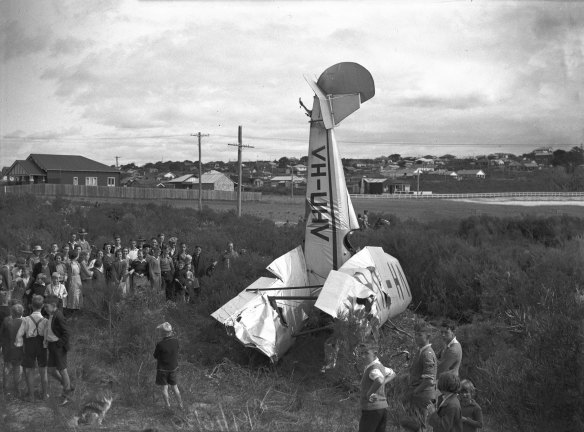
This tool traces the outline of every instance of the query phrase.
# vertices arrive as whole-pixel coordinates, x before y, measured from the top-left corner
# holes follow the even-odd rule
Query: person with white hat
[[[178,401],[181,411],[183,406],[181,395],[178,386],[178,361],[179,345],[178,340],[174,334],[170,323],[164,322],[155,328],[161,337],[161,339],[156,346],[154,353],[154,357],[157,361],[156,384],[162,386],[162,392],[167,410],[171,408],[168,390],[169,385],[171,387]]]

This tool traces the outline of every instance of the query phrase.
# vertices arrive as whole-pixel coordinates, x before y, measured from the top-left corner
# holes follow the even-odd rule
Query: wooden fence
[[[524,197],[530,197],[536,200],[559,198],[580,198],[584,199],[584,192],[499,192],[495,193],[468,193],[452,194],[412,193],[380,194],[376,195],[370,194],[351,194],[351,198],[380,199],[466,199],[489,198],[504,198],[509,197],[513,198]]]
[[[174,189],[152,188],[124,187],[90,186],[63,184],[43,184],[38,184],[3,186],[0,191],[5,194],[15,194],[20,195],[29,194],[54,197],[58,196],[67,197],[77,197],[91,199],[126,199],[161,200],[165,199],[184,200],[198,200],[199,196],[199,189]],[[237,192],[233,191],[202,190],[202,200],[237,200]],[[262,201],[262,196],[261,192],[242,192],[242,201]]]

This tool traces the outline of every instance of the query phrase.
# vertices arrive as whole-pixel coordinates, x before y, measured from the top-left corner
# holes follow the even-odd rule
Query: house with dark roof
[[[10,183],[20,184],[27,183],[42,183],[65,184],[92,186],[120,186],[120,173],[118,169],[87,158],[82,156],[76,155],[34,154],[30,154],[26,160],[18,160],[14,162],[8,171],[7,176]]]

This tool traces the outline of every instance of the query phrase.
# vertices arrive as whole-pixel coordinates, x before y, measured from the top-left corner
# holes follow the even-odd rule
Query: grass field
[[[536,201],[530,202],[534,205],[510,204],[509,202],[498,204],[491,202],[468,202],[460,200],[427,199],[423,200],[391,200],[355,198],[352,202],[356,212],[361,213],[366,209],[375,214],[394,215],[403,220],[414,219],[423,222],[429,222],[441,219],[459,219],[471,216],[482,215],[501,217],[511,217],[524,215],[541,216],[567,215],[580,217],[584,216],[584,201],[579,201],[580,205],[573,205],[574,201],[568,202],[557,201],[552,204],[544,202],[538,205]],[[242,213],[270,219],[279,222],[297,222],[299,218],[304,216],[304,197],[265,196],[262,202],[242,202]],[[236,211],[237,202],[227,201],[204,201],[203,205],[218,211]],[[167,205],[179,208],[198,208],[198,202],[178,200],[159,201],[158,204]],[[109,203],[124,202],[124,200],[114,201],[108,199]],[[132,200],[133,204],[140,200]]]

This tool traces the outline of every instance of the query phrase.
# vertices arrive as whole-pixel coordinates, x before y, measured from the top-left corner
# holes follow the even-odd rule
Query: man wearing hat
[[[167,410],[171,408],[168,390],[170,385],[178,401],[180,409],[183,409],[183,404],[177,382],[179,344],[177,339],[173,333],[171,323],[165,322],[155,328],[161,337],[161,339],[156,346],[154,353],[154,357],[157,361],[156,384],[162,386],[162,392]]]
[[[419,322],[414,326],[415,336],[415,341],[418,349],[413,358],[410,366],[409,377],[409,386],[407,399],[408,411],[410,416],[402,421],[400,424],[408,430],[418,432],[425,432],[427,427],[427,419],[428,411],[435,397],[435,393],[437,366],[437,359],[429,340],[432,332],[431,326],[424,322]]]
[[[34,266],[40,262],[40,258],[43,251],[42,247],[39,245],[35,245],[32,250],[32,254],[29,258],[28,261],[29,267],[32,273]]]
[[[91,251],[91,247],[89,243],[86,239],[86,235],[89,233],[83,228],[81,228],[77,234],[81,237],[80,238],[77,242],[77,246],[80,246],[82,252],[87,252],[89,255]]]
[[[391,369],[384,366],[377,357],[377,350],[375,346],[364,344],[360,344],[356,350],[360,357],[360,362],[363,367],[363,373],[361,381],[360,401],[361,415],[359,426],[359,432],[384,432],[386,428],[388,403],[386,398],[385,385],[397,376],[395,372]]]

